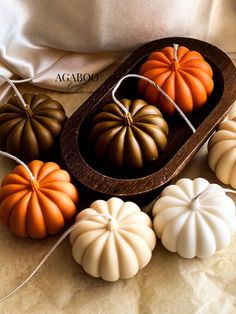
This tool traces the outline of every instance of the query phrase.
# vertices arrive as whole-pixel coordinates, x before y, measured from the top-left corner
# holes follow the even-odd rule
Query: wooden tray
[[[61,138],[61,154],[66,166],[71,174],[80,183],[91,190],[107,196],[119,196],[125,199],[135,199],[138,197],[143,197],[162,188],[172,180],[183,168],[190,160],[202,145],[213,132],[216,127],[224,118],[236,98],[236,70],[230,58],[223,52],[216,47],[208,43],[194,39],[188,38],[175,37],[171,38],[166,38],[147,43],[135,51],[77,110],[66,123]],[[112,101],[111,94],[112,89],[120,78],[129,73],[137,73],[140,66],[151,52],[162,49],[164,47],[173,45],[175,43],[188,47],[191,50],[199,51],[210,64],[212,66],[214,74],[214,90],[206,105],[201,109],[188,116],[193,125],[197,128],[197,132],[193,134],[183,119],[177,113],[173,119],[167,118],[170,129],[167,147],[156,162],[146,169],[131,175],[123,176],[103,167],[96,159],[91,148],[88,141],[88,135],[90,128],[90,123],[93,116],[106,104]],[[124,81],[117,93],[118,98],[142,98],[138,95],[137,88],[137,78],[129,78]]]

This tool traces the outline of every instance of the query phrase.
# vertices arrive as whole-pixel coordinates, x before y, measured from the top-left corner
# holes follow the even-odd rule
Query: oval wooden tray
[[[135,51],[75,112],[66,123],[61,138],[61,154],[66,166],[71,174],[84,186],[96,192],[109,196],[118,196],[128,199],[134,199],[140,196],[145,196],[162,188],[174,178],[178,174],[194,155],[214,130],[218,124],[222,121],[236,98],[236,70],[230,58],[223,52],[216,47],[208,43],[190,38],[174,37],[157,40],[146,44]],[[88,141],[88,135],[90,128],[90,123],[93,116],[107,103],[112,102],[111,92],[118,80],[125,75],[131,73],[137,73],[140,66],[151,52],[162,49],[164,47],[173,45],[175,43],[188,47],[191,50],[199,51],[210,64],[212,66],[214,74],[214,90],[206,105],[201,109],[188,116],[193,125],[197,128],[197,132],[193,134],[183,119],[177,115],[173,118],[168,120],[170,131],[168,138],[168,145],[157,161],[147,168],[134,174],[123,175],[113,172],[112,169],[107,169],[97,161],[92,151]],[[124,81],[117,93],[118,98],[140,98],[137,91],[137,79],[133,78],[129,78]]]

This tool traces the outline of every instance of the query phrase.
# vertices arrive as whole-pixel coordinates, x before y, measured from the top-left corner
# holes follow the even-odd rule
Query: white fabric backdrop
[[[236,49],[236,0],[164,0],[119,0],[42,0],[38,1],[30,0],[1,0],[0,5],[1,16],[0,23],[0,72],[10,77],[31,77],[45,70],[44,75],[35,80],[35,84],[47,88],[65,91],[69,83],[56,81],[57,73],[96,73],[145,42],[162,37],[173,36],[187,36],[199,38],[215,44],[233,56]],[[0,100],[4,98],[8,90],[7,84],[0,81]]]

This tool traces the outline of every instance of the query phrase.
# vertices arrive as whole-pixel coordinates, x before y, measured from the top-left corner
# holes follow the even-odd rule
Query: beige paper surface
[[[195,313],[199,314],[224,313],[231,314],[236,312],[236,235],[228,247],[211,258],[187,260],[167,251],[162,246],[159,239],[150,264],[133,278],[128,280],[121,280],[115,283],[107,283],[99,279],[95,279],[86,274],[82,269],[73,259],[71,253],[71,246],[68,239],[63,242],[42,268],[25,287],[4,302],[0,304],[0,313],[13,314],[23,313],[28,314],[45,313],[56,314],[63,313],[72,314],[76,313],[89,314],[93,313],[112,314],[163,313],[180,314]],[[0,296],[4,295],[24,280],[56,241],[58,236],[51,237],[44,240],[37,241],[28,239],[22,239],[12,235],[4,226],[0,225]],[[54,98],[62,102],[68,115],[72,114],[76,109],[102,81],[106,77],[114,70],[111,68],[99,76],[99,82],[85,85],[79,94],[64,94],[45,91]],[[195,157],[188,165],[179,177],[195,178],[201,176],[212,182],[219,183],[207,166],[207,149],[205,144]],[[0,157],[0,179],[14,167],[15,163]],[[39,92],[43,90],[25,84],[22,90]],[[231,114],[236,113],[234,108]]]

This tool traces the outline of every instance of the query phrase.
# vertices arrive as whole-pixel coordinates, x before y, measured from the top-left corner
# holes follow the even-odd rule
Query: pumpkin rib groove
[[[76,208],[73,201],[72,201],[70,197],[61,191],[57,191],[48,189],[44,189],[44,191],[43,195],[46,197],[56,205],[63,217],[64,221],[68,222],[67,221],[71,218],[70,217],[74,215],[72,212],[74,213],[76,212]],[[66,203],[67,203],[68,206],[65,206],[66,209],[65,210],[63,204],[61,204],[62,201]],[[70,208],[69,213],[68,215],[68,209],[66,208]],[[56,195],[53,194],[57,194],[58,197],[56,197]],[[42,194],[42,189],[41,192]]]
[[[49,147],[53,141],[53,137],[52,134],[49,129],[44,126],[43,124],[38,122],[37,119],[35,119],[31,121],[31,127],[35,136],[37,143],[38,147],[42,147],[44,146],[41,144],[47,145],[45,144],[46,142],[48,147]],[[37,127],[37,123],[39,123],[38,125]],[[43,139],[42,137],[43,134]]]
[[[161,143],[161,139],[162,137],[166,139],[166,135],[163,135],[160,127],[156,125],[153,125],[152,130],[149,130],[148,125],[149,124],[140,123],[139,126],[139,130],[140,128],[143,132],[147,134],[152,138],[156,145],[158,149],[158,150],[163,151],[163,145]],[[156,130],[159,134],[158,136],[154,136],[153,134],[155,128]],[[166,146],[167,143],[167,139],[166,141],[164,146]]]
[[[103,111],[118,115],[122,120],[123,118],[123,113],[122,109],[118,106],[114,106],[114,104],[112,103],[108,103],[110,104],[105,105],[103,109]],[[122,104],[128,109],[125,102],[123,101],[126,99],[121,99]],[[95,123],[96,121],[96,117],[98,116],[99,118],[99,112],[98,114],[94,119]]]
[[[119,235],[121,235],[126,242],[127,243],[129,244],[133,251],[134,253],[136,250],[136,246],[134,242],[132,242],[132,237],[139,241],[139,245],[143,247],[142,248],[146,246],[146,247],[150,249],[149,245],[145,239],[139,235],[133,232],[131,232],[127,230],[123,229],[124,230],[119,230]],[[135,256],[137,260],[139,269],[140,269],[143,267],[142,262],[139,258],[140,257],[139,254],[135,253]]]
[[[175,250],[171,252],[177,252],[179,244],[178,246],[178,244],[179,238],[184,227],[185,227],[190,215],[191,214],[186,214],[183,220],[183,222],[181,222],[181,227],[179,227],[178,233],[175,233],[176,242],[175,243]],[[162,231],[161,238],[164,232],[165,234],[165,230],[168,230],[169,224],[170,226],[177,217],[175,219],[171,219],[173,220],[167,222],[167,223],[164,227]]]
[[[12,128],[16,127],[21,121],[20,122],[18,118],[14,119],[16,120],[16,123],[11,126],[11,124],[10,127],[9,131],[5,131],[7,130],[7,126],[4,125],[6,124],[10,124],[11,121],[12,122],[13,119],[10,120],[5,122],[4,124],[0,126],[0,130],[2,129],[6,132],[8,133],[5,135],[8,135],[10,131],[11,133]]]
[[[60,108],[60,105],[58,105],[58,102],[54,100],[51,101],[49,97],[47,95],[47,98],[41,102],[40,103],[38,107],[37,108],[41,107],[45,107],[52,106],[52,105],[57,107]]]
[[[121,143],[120,145],[122,146],[121,152],[123,152],[119,155],[122,155],[121,160],[121,165],[125,164],[124,163],[124,148],[123,150],[124,145],[124,141],[125,135],[127,131],[127,128],[125,129],[120,128],[122,129],[118,132],[117,133],[114,137],[110,142],[107,149],[107,156],[113,155],[112,148],[112,147],[117,140],[118,142],[118,139],[122,136],[123,136],[123,140],[122,138],[120,139]],[[123,130],[123,135],[122,133]]]
[[[15,206],[17,206],[20,201],[28,192],[26,189],[26,192],[23,194],[22,195],[18,200],[10,209],[10,211],[8,206],[7,210],[8,218],[8,222],[5,222],[5,217],[4,220],[2,218],[3,223],[9,227],[9,218],[11,214],[12,210],[14,210]],[[2,204],[6,203],[11,196],[12,195],[10,195],[6,196],[3,200],[2,198],[1,201],[0,205],[2,208]],[[3,217],[3,209],[1,212],[1,217]]]
[[[160,88],[162,88],[162,86],[163,86],[165,82],[169,77],[172,73],[170,70],[168,71],[166,71],[160,75],[157,75],[152,78],[151,78],[155,83],[159,85]],[[146,82],[147,84],[146,90],[151,89],[151,88],[156,91],[158,96],[157,99],[157,103],[160,96],[160,92],[156,89],[156,87],[152,85],[148,82]],[[157,80],[162,76],[164,76],[164,73],[166,77],[164,79],[161,83],[157,83]],[[146,76],[146,73],[143,75],[147,77],[149,76]]]
[[[181,74],[178,74],[178,77],[176,74],[175,79],[175,95],[178,95],[178,91],[180,90],[180,85],[181,87],[182,83],[177,83],[177,81],[180,77],[184,83],[186,88],[188,91],[188,96],[191,97],[191,107],[190,111],[194,110],[193,109],[193,96],[191,91],[187,83]],[[180,97],[182,98],[182,94]]]
[[[165,228],[167,228],[169,224],[172,224],[174,220],[175,220],[181,216],[186,213],[186,218],[185,216],[184,222],[181,229],[180,229],[178,234],[175,236],[178,238],[180,233],[182,229],[185,225],[187,220],[188,220],[190,213],[187,214],[188,210],[184,211],[180,213],[168,221],[164,228],[163,227],[162,233],[163,233]]]
[[[13,193],[17,193],[26,189],[26,186],[23,184],[8,184],[4,186],[3,184],[1,187],[1,199],[3,199],[9,195],[11,195]]]
[[[222,222],[224,222],[225,225],[227,226],[225,222],[223,218],[219,218],[215,213],[213,213],[209,210],[210,211],[204,210],[201,206],[201,212],[200,210],[201,215],[205,216],[203,217],[207,217],[209,216]],[[213,207],[213,206],[211,206],[211,210]],[[216,208],[217,210],[217,206],[214,206]],[[205,218],[204,219],[205,221]],[[209,226],[210,228],[210,225]]]
[[[170,61],[164,52],[160,51],[156,51],[156,52],[151,53],[149,57],[148,56],[148,60],[153,60],[151,59],[158,60],[160,59],[158,58],[163,58],[164,61],[163,62],[169,65],[171,65],[171,62]]]
[[[141,142],[140,145],[139,144],[143,157],[144,155],[144,159],[149,161],[148,159],[148,155],[152,155],[152,159],[154,154],[155,154],[155,159],[157,159],[158,155],[158,150],[156,144],[154,140],[148,133],[144,132],[140,129],[139,129],[134,126],[133,127],[133,132],[135,135],[136,139],[138,139],[138,142]],[[152,144],[152,145],[145,146],[148,139]]]
[[[100,240],[103,236],[105,238],[106,231],[105,229],[103,233],[102,233],[90,243],[84,251],[84,253],[81,257],[82,265],[83,263],[83,261],[86,255],[86,254],[91,247],[93,245],[94,245],[95,242],[100,241]],[[103,248],[104,250],[104,246],[106,242],[106,239],[104,240],[103,241],[103,247],[100,252],[99,261],[102,253]],[[98,267],[99,273],[100,271],[100,264]],[[107,235],[106,235],[106,238],[109,236]]]
[[[55,181],[54,175],[61,173],[60,182],[71,182],[67,180],[69,180],[69,175],[67,178],[67,176],[63,179],[61,178],[65,175],[64,174],[66,175],[66,171],[65,174],[63,169],[55,169],[49,173],[42,178],[40,178],[40,184],[44,184],[46,180],[46,183],[56,182]],[[51,177],[52,177],[51,180],[50,178]],[[50,179],[50,181],[48,181],[49,179]]]
[[[115,237],[116,235],[117,245],[118,249],[117,252],[120,252],[119,247],[120,246],[124,246],[119,242],[123,242],[122,241],[126,244],[127,248],[129,248],[129,251],[135,260],[137,264],[138,267],[137,267],[139,270],[139,262],[136,255],[135,251],[134,251],[132,246],[128,243],[120,233],[119,230],[117,233],[116,231]],[[119,269],[119,272],[122,276],[122,273],[121,269]],[[138,270],[134,273],[136,274]],[[119,240],[117,239],[118,237],[119,239]],[[130,256],[129,259],[131,258]]]
[[[48,175],[56,173],[54,172],[60,170],[61,170],[59,166],[55,163],[53,162],[50,162],[42,164],[41,165],[37,174],[37,181],[41,183]]]
[[[26,222],[27,220],[26,229],[27,233],[30,237],[35,238],[41,238],[46,236],[49,232],[49,230],[47,230],[47,225],[44,218],[43,213],[40,206],[38,198],[38,195],[35,191],[33,194],[32,192],[31,198],[29,201]],[[35,234],[35,224],[34,227],[34,234],[33,234],[31,229],[32,227],[32,213],[29,211],[33,211],[34,215],[37,208],[40,213],[40,217],[39,219],[37,214],[37,222],[34,221],[34,223],[39,224],[39,221],[38,221],[40,218],[40,226],[42,230],[40,231],[40,235],[37,234],[37,237]],[[33,197],[35,197],[34,202],[33,201]]]
[[[58,220],[58,216],[59,217],[63,225],[64,226],[60,225],[60,221],[58,222],[57,223],[57,228],[55,229],[61,229],[64,227],[65,223],[64,217],[63,216],[60,210],[57,205],[53,202],[45,195],[39,190],[38,191],[37,196],[38,202],[40,206],[45,223],[45,224],[47,227],[47,233],[49,234],[53,234],[56,232],[50,230],[48,220],[48,216],[46,219],[46,217],[48,213],[48,208],[51,207],[47,205],[50,204],[54,204],[54,211],[53,209],[54,215],[53,213],[54,219],[54,224],[56,224],[55,219],[55,212]],[[45,198],[48,204],[47,203],[46,209],[44,203],[43,198]],[[56,208],[56,212],[55,211]],[[54,226],[55,228],[55,225]]]
[[[107,245],[108,245],[109,237],[110,239],[111,234],[108,234],[105,241],[104,240],[104,244],[100,254],[99,260],[98,271],[100,276],[101,276],[102,270],[101,271],[102,265],[102,260],[101,256],[103,256],[105,250]],[[114,234],[113,235],[114,237]],[[113,265],[114,267],[114,264]]]
[[[223,158],[228,155],[229,151],[232,151],[230,150],[234,148],[232,147],[231,147],[227,149],[225,150],[224,150],[223,154],[219,155],[219,157],[216,163],[215,164],[214,170],[215,169],[220,165],[219,164],[221,160],[221,158]]]
[[[201,80],[195,76],[188,72],[187,71],[179,70],[180,74],[182,72],[184,72],[185,77],[187,75],[188,75],[194,80],[198,81],[199,82],[202,84],[204,90],[206,91],[205,87]],[[188,85],[186,81],[186,79],[184,79],[183,75],[181,75],[185,81],[187,85]]]
[[[47,118],[49,121],[49,119],[59,124],[60,124],[64,121],[65,117],[65,113],[59,109],[49,109],[47,108],[43,110],[38,112],[34,112],[34,118],[41,118],[39,119],[43,120],[43,118]]]
[[[34,111],[40,104],[40,97],[43,97],[44,99],[48,97],[48,96],[41,94],[36,94],[38,95],[33,94],[29,94],[26,96],[32,99],[30,101],[31,105],[31,109]],[[24,98],[24,95],[23,96]]]
[[[15,105],[12,103],[10,104],[4,104],[1,106],[0,107],[0,114],[4,114],[7,110],[8,111],[12,113],[16,113],[17,115],[22,112],[19,107]]]
[[[25,157],[22,159],[26,159],[28,154],[29,152],[32,160],[35,157],[33,156],[38,155],[39,151],[38,142],[32,126],[31,119],[29,119],[25,121],[24,127],[22,131],[21,142],[21,155]],[[26,151],[30,148],[30,152]]]
[[[171,71],[169,70],[164,72],[160,75],[157,75],[155,74],[151,76],[148,76],[147,72],[143,73],[139,73],[139,74],[144,76],[152,80],[161,87],[162,87],[163,83],[164,83],[165,79],[164,80],[162,83],[158,82],[158,79],[160,79],[160,77],[167,75],[167,78],[171,73]],[[142,95],[144,93],[145,95],[145,92],[147,89],[152,87],[152,88],[159,96],[159,91],[157,90],[155,86],[151,85],[149,82],[140,79],[139,83],[139,87],[141,91]],[[167,73],[170,72],[169,74]]]
[[[38,95],[33,95],[33,97],[31,101],[33,105],[32,108],[33,106],[34,111],[38,109],[38,107],[40,107],[42,105],[48,105],[48,100],[50,103],[50,100],[48,96],[41,94],[36,94]],[[40,96],[45,96],[43,101],[40,101]],[[51,102],[54,103],[54,101]]]
[[[8,226],[9,228],[14,234],[22,236],[27,236],[27,225],[26,220],[28,209],[28,207],[27,206],[32,195],[32,193],[26,193],[25,195],[18,203],[11,212],[10,215],[9,220],[9,224]],[[18,229],[20,228],[21,230]],[[23,233],[22,231],[23,228]],[[23,218],[22,216],[23,214]]]
[[[208,213],[204,213],[202,218],[204,219],[205,223],[207,223],[212,232],[213,237],[215,241],[215,246],[217,251],[219,249],[219,245],[218,244],[220,243],[217,243],[217,239],[214,235],[213,230],[214,228],[211,227],[211,221],[209,217],[210,215]],[[228,227],[226,221],[225,223],[224,219],[218,217],[214,217],[215,220],[219,222],[218,223],[222,225],[226,232],[227,229],[228,237],[229,239],[231,234],[231,233],[227,227]]]
[[[31,197],[32,192],[26,190],[26,193],[15,203],[10,212],[9,216],[8,223],[7,227],[10,228],[10,225],[11,217],[16,207],[19,206],[19,205],[29,193],[29,196],[27,197]]]
[[[124,144],[126,148],[123,153],[124,157],[124,160],[126,160],[126,165],[129,166],[130,162],[130,160],[129,155],[133,155],[135,151],[135,164],[138,168],[143,162],[143,158],[141,148],[133,131],[133,127],[129,127],[126,129],[126,133],[125,140]],[[132,163],[134,163],[133,160]]]
[[[183,214],[189,211],[189,209],[186,205],[186,210],[184,210],[176,215],[177,216],[172,217],[169,221],[168,219],[168,223],[170,223],[177,218],[179,218]],[[170,207],[163,208],[160,212],[159,210],[159,215],[162,211],[163,210],[164,210],[172,208],[174,209],[176,207],[172,206]],[[186,217],[187,220],[189,218],[187,217],[191,214],[189,213]],[[178,207],[180,207],[179,205]]]
[[[41,128],[45,129],[49,135],[50,136],[52,137],[52,141],[53,139],[53,135],[55,136],[59,133],[61,129],[61,125],[58,121],[58,120],[46,117],[41,117],[37,116],[39,117],[34,117],[34,124],[39,123]],[[45,136],[40,136],[44,138],[47,136],[43,135]],[[38,130],[38,128],[35,129]]]
[[[116,217],[118,223],[121,224],[123,220],[128,218],[129,217],[138,213],[137,211],[133,211],[133,212],[126,214],[128,215],[122,216],[121,220],[119,217],[120,217],[120,214],[117,215],[117,219]],[[121,211],[122,213],[122,208],[121,209],[120,213]],[[121,206],[123,207],[125,205]]]
[[[5,134],[5,135],[7,139],[5,142],[6,150],[15,155],[15,152],[21,150],[21,140],[23,132],[25,126],[25,122],[24,120],[20,120],[19,123],[13,126],[8,134]],[[18,140],[17,138],[18,136]]]
[[[196,220],[200,221],[202,222],[198,223],[198,227],[205,224],[206,227],[207,225],[208,233],[209,231],[211,235],[214,242],[215,248],[215,249],[217,248],[216,245],[216,241],[214,235],[214,234],[211,227],[207,221],[203,218],[202,214],[198,213],[196,216]],[[198,233],[201,234],[201,231],[200,233],[198,229]]]

